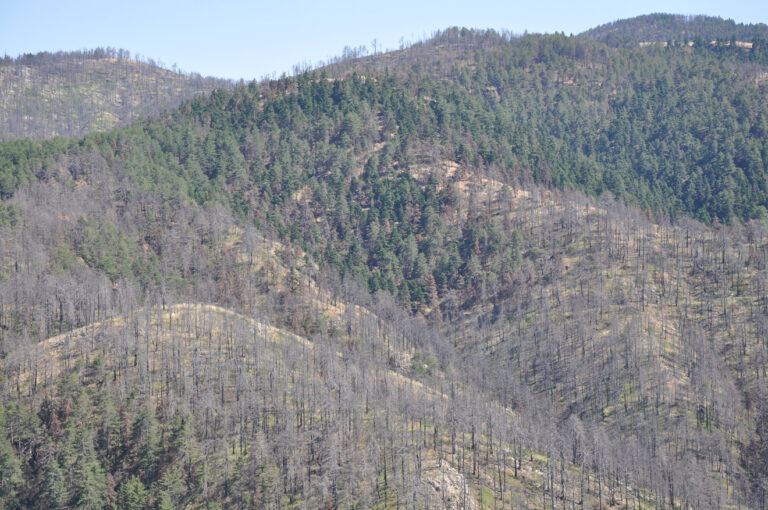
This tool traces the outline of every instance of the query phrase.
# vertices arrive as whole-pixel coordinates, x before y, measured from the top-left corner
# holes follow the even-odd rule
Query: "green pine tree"
[[[79,508],[90,509],[102,508],[105,503],[107,488],[106,475],[104,470],[95,455],[93,443],[93,432],[87,428],[81,435],[80,450],[74,468],[75,503]]]
[[[4,435],[0,437],[0,507],[5,508],[13,508],[17,506],[16,487],[23,482],[22,474],[21,463],[8,439]]]
[[[53,509],[65,508],[69,499],[69,495],[62,470],[58,460],[54,455],[44,467],[42,485],[42,496],[48,508]]]
[[[149,492],[139,478],[132,476],[121,485],[118,492],[117,505],[118,510],[140,510],[146,508],[148,499]]]
[[[168,493],[162,490],[156,498],[157,502],[155,508],[158,510],[175,510],[176,507]]]
[[[138,456],[139,466],[146,480],[150,482],[154,479],[155,472],[161,451],[160,439],[158,435],[156,418],[154,412],[149,405],[144,405],[140,411],[138,416],[133,425],[133,442],[138,445]]]

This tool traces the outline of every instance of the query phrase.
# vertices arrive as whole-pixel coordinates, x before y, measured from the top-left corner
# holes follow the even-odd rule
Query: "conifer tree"
[[[3,434],[0,438],[0,502],[2,507],[7,508],[14,508],[18,505],[16,491],[17,486],[23,482],[21,466],[21,463],[8,439]]]
[[[80,449],[74,468],[74,481],[75,503],[79,508],[90,509],[102,508],[106,501],[107,484],[105,472],[95,455],[93,441],[93,432],[87,428],[81,435]]]
[[[150,482],[154,480],[155,472],[161,451],[161,447],[157,429],[157,423],[154,411],[148,405],[144,405],[140,411],[133,425],[132,441],[138,445],[137,456],[138,454],[138,464],[146,480]]]
[[[42,487],[42,496],[48,507],[53,510],[63,508],[65,508],[69,499],[69,495],[62,470],[58,459],[53,455],[46,465],[43,472]]]
[[[121,485],[118,492],[117,505],[118,510],[140,510],[146,508],[149,492],[137,476],[132,476]]]

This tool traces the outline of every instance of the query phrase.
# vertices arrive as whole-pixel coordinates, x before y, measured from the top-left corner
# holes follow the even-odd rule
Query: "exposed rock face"
[[[449,510],[474,510],[476,506],[469,489],[464,476],[453,467],[443,464],[443,466],[431,471],[424,473],[423,482],[435,491],[435,497],[442,499],[442,508]]]

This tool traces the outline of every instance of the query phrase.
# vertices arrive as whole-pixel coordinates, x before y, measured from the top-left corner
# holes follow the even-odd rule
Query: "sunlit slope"
[[[209,93],[216,87],[231,87],[231,83],[226,80],[181,73],[161,67],[153,61],[143,62],[130,59],[130,55],[124,50],[100,49],[86,52],[28,55],[0,62],[0,141],[24,138],[42,139],[58,136],[66,137],[81,136],[89,132],[104,131],[123,126],[141,117],[156,114],[177,106],[184,100]]]
[[[186,480],[188,491],[169,495],[180,507],[198,508],[201,497],[212,497],[221,503],[287,507],[364,505],[373,508],[396,508],[402,500],[423,508],[537,507],[555,502],[588,501],[618,508],[629,498],[649,498],[648,491],[626,491],[621,480],[612,480],[602,489],[572,466],[521,447],[520,423],[511,411],[482,405],[456,387],[452,398],[373,360],[365,361],[347,351],[334,351],[328,341],[318,343],[217,306],[181,304],[162,308],[138,310],[133,314],[96,323],[50,339],[38,345],[17,375],[20,393],[34,392],[28,403],[40,407],[44,429],[55,437],[76,423],[95,434],[97,443],[123,430],[123,442],[103,452],[117,484],[124,482],[128,471],[161,480],[173,475]],[[168,437],[154,445],[158,459],[149,467],[140,455],[147,447],[140,438],[143,433]],[[112,398],[122,416],[139,415],[133,423],[110,422],[103,405]],[[490,419],[485,426],[476,429],[466,413],[480,412]],[[147,412],[155,413],[150,426],[143,423]],[[244,469],[257,478],[239,478]]]

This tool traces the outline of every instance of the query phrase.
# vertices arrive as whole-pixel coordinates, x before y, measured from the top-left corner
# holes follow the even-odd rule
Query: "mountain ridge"
[[[655,13],[607,23],[583,32],[578,36],[604,42],[612,46],[635,44],[646,42],[663,42],[674,41],[685,45],[697,39],[707,44],[714,41],[724,41],[737,40],[751,43],[768,40],[768,26],[764,23],[737,23],[732,20],[713,16],[697,15],[682,15]]]
[[[163,68],[151,59],[144,61],[131,59],[127,50],[99,49],[88,51],[48,53],[42,52],[35,55],[23,55],[13,59],[7,56],[0,61],[0,140],[9,140],[28,137],[37,139],[80,136],[93,131],[103,131],[124,126],[140,117],[154,114],[179,105],[183,101],[199,95],[209,94],[216,87],[232,88],[232,82]]]
[[[18,141],[1,145],[0,351],[2,359],[0,466],[10,483],[0,487],[1,502],[39,508],[43,497],[61,507],[118,505],[137,497],[147,506],[290,506],[448,507],[440,479],[451,479],[451,507],[653,506],[706,508],[765,505],[765,435],[768,238],[763,211],[765,180],[765,83],[753,78],[762,50],[676,47],[625,48],[563,35],[519,37],[455,29],[394,55],[341,61],[334,67],[224,90],[128,126],[74,140]],[[91,325],[93,334],[70,355],[72,372],[36,387],[21,381],[46,341]],[[255,322],[303,339],[282,344],[259,337]],[[81,477],[55,475],[70,464]],[[399,388],[400,377],[413,382],[413,391]],[[108,317],[119,327],[97,328]]]

